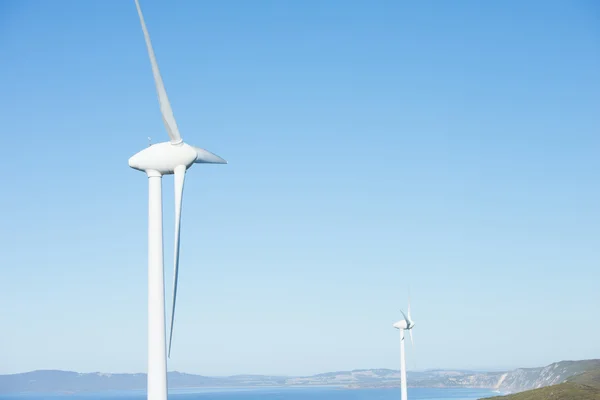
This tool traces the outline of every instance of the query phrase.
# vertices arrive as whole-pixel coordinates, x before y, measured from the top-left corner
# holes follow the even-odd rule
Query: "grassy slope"
[[[586,372],[572,377],[568,379],[568,382],[572,382],[578,384],[589,386],[596,388],[600,390],[600,369],[594,369],[596,370]]]
[[[498,400],[600,400],[600,369],[598,369],[574,376],[564,383],[505,396],[500,396],[489,398],[489,400],[493,399]]]

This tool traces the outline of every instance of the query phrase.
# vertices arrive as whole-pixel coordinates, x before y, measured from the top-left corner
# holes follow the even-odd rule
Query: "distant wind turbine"
[[[227,164],[224,159],[201,148],[184,143],[178,129],[158,67],[156,59],[138,0],[135,1],[150,60],[162,116],[170,141],[153,144],[129,158],[129,167],[147,173],[149,185],[148,243],[148,357],[147,396],[148,400],[167,400],[167,361],[165,319],[165,303],[162,214],[162,175],[174,174],[175,202],[175,231],[173,292],[169,339],[169,357],[171,348],[177,290],[179,260],[182,199],[186,170],[196,163]]]
[[[408,306],[408,317],[401,309],[400,311],[405,318],[393,324],[393,327],[400,330],[400,356],[401,366],[400,370],[401,376],[401,400],[407,400],[407,383],[406,374],[405,351],[404,343],[405,335],[405,331],[409,331],[412,346],[414,347],[414,343],[413,339],[412,330],[415,324],[411,317],[410,299],[409,297]]]

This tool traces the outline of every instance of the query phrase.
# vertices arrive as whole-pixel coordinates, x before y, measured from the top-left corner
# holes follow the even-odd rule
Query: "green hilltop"
[[[591,371],[586,372],[573,376],[563,383],[505,396],[496,396],[485,400],[600,400],[600,369],[596,369]]]

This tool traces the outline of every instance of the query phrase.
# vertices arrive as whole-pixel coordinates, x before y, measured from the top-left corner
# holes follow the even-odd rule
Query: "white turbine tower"
[[[203,149],[184,143],[178,129],[159,70],[140,6],[138,0],[134,0],[136,6],[144,36],[151,64],[163,121],[171,141],[154,144],[137,153],[129,159],[129,167],[147,173],[149,186],[148,245],[148,355],[147,394],[149,400],[167,400],[167,357],[165,323],[165,299],[163,253],[162,201],[162,175],[174,174],[175,206],[174,277],[169,340],[169,354],[170,354],[177,290],[182,199],[186,170],[196,163],[205,163],[226,164],[225,160]]]
[[[411,317],[410,302],[409,298],[408,307],[408,317],[401,309],[401,312],[404,317],[404,319],[393,324],[393,328],[399,329],[400,333],[400,356],[401,366],[400,370],[401,376],[401,400],[407,400],[407,383],[406,374],[405,351],[404,343],[405,335],[405,331],[409,331],[411,342],[414,348],[414,343],[412,333],[412,329],[415,324]]]

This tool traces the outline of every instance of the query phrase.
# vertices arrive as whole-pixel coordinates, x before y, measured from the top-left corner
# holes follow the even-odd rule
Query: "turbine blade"
[[[220,157],[204,149],[198,147],[192,146],[197,153],[197,157],[194,163],[204,163],[223,164],[227,164],[227,161]]]
[[[408,326],[409,320],[406,315],[402,310],[400,310],[402,314],[403,315],[405,320],[407,323]]]
[[[416,350],[413,339],[412,330],[413,329],[409,330],[409,331],[411,342],[413,353],[412,358],[413,356],[413,367],[415,371],[417,368],[417,363]]]
[[[162,118],[168,134],[173,144],[181,143],[182,139],[177,126],[173,113],[160,73],[149,35],[138,0],[135,0],[137,10],[140,20],[153,72]]]
[[[174,321],[176,303],[178,276],[180,240],[180,229],[181,219],[182,203],[184,183],[186,170],[186,166],[177,166],[174,171],[175,204],[175,224],[174,259],[174,270],[172,304],[169,339],[168,356],[170,357],[173,333]]]
[[[411,315],[410,298],[410,288],[409,286],[408,293],[408,307],[407,311],[409,320],[411,320]]]

